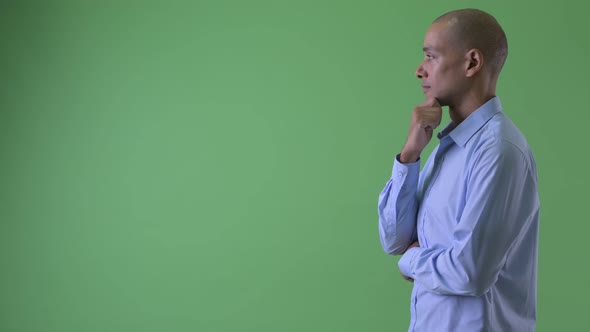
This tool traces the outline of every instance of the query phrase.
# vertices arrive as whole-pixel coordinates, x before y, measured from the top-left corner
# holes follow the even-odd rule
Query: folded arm
[[[531,171],[521,152],[510,144],[497,151],[497,147],[485,149],[475,156],[476,160],[469,174],[465,208],[453,232],[453,241],[451,247],[411,248],[403,255],[398,264],[402,273],[427,289],[441,294],[479,296],[485,293],[496,281],[512,246],[527,229],[538,206],[536,190],[536,173]]]

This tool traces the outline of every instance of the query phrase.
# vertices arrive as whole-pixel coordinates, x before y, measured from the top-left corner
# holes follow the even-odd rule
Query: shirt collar
[[[474,134],[478,131],[497,113],[502,112],[502,107],[500,99],[497,96],[492,98],[473,112],[463,121],[457,126],[452,121],[437,135],[439,139],[441,139],[448,135],[457,145],[464,147]]]

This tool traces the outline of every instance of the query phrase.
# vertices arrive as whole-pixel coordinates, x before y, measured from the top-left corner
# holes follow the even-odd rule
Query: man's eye
[[[425,56],[426,59],[431,60],[435,57],[431,56],[433,55],[427,54]]]

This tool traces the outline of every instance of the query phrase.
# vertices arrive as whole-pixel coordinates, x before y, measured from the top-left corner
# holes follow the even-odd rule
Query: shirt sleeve
[[[475,161],[468,174],[465,208],[453,232],[452,247],[412,248],[403,255],[397,264],[401,272],[425,288],[440,294],[478,296],[485,294],[496,281],[511,248],[527,230],[538,210],[537,180],[535,171],[531,169],[523,153],[509,143],[505,143],[500,149],[493,147],[482,149],[481,153],[474,155]]]
[[[416,227],[417,209],[418,205],[416,195],[420,169],[420,160],[413,163],[404,164],[399,161],[399,155],[397,155],[394,162],[391,178],[386,184],[379,196],[378,204],[379,228],[380,240],[384,251],[389,254],[402,254],[409,245],[417,239]]]

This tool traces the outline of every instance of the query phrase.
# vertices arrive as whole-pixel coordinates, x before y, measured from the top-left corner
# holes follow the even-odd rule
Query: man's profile
[[[406,143],[394,159],[392,175],[380,194],[378,205],[380,240],[385,253],[401,256],[398,265],[401,275],[413,284],[410,306],[411,317],[409,331],[534,331],[536,321],[537,262],[539,215],[540,204],[538,196],[536,163],[525,137],[504,113],[495,87],[508,53],[507,39],[503,30],[494,17],[480,10],[464,9],[446,13],[435,20],[426,33],[423,47],[424,57],[415,71],[425,93],[425,100],[413,109]],[[441,121],[442,106],[448,106],[451,122],[437,134],[438,144],[420,171],[421,154]]]

